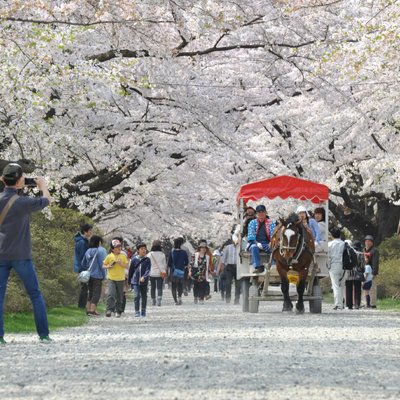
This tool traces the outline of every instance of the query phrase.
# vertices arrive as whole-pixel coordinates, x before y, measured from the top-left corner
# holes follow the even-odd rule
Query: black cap
[[[11,180],[16,179],[16,180],[20,178],[21,177],[23,173],[22,168],[19,164],[15,163],[10,163],[4,167],[2,175],[5,179],[9,179]]]
[[[261,212],[259,211],[263,212],[266,212],[266,207],[263,205],[258,205],[256,208],[256,212]]]

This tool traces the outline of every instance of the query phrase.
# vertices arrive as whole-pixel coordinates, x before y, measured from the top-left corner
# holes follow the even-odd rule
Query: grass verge
[[[394,311],[400,311],[400,299],[385,298],[383,299],[377,299],[377,307],[379,310]],[[325,293],[327,294],[323,294],[324,303],[325,302],[329,304],[333,304],[334,300],[333,293]]]
[[[88,322],[89,318],[86,314],[85,310],[78,308],[75,306],[68,306],[62,307],[53,308],[48,310],[48,317],[50,332],[62,328],[80,326]],[[33,313],[5,313],[4,318],[5,332],[10,333],[28,333],[36,331],[34,320]],[[100,312],[104,310],[104,306],[99,305],[98,310]]]

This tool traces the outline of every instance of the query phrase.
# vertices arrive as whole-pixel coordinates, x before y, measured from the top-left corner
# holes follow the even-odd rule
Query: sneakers
[[[212,296],[210,295],[206,295],[205,298],[205,300],[208,300],[212,298]]]
[[[42,343],[47,343],[45,344],[50,343],[54,341],[47,335],[43,336],[41,336],[39,337],[39,341]]]
[[[118,313],[118,311],[115,315],[116,318],[120,318],[121,317],[121,313]]]
[[[204,305],[204,300],[201,300],[200,298],[199,303],[200,305]]]
[[[106,313],[106,317],[111,317],[112,313],[111,311],[107,311]]]
[[[178,297],[177,305],[178,303],[178,305],[182,305],[182,301],[181,297]]]
[[[135,312],[135,317],[140,317],[140,312],[138,311]]]
[[[157,297],[157,306],[161,307],[159,306],[161,306],[162,297]]]
[[[266,270],[265,269],[263,265],[259,266],[253,268],[253,272],[259,274],[257,273],[262,273]]]
[[[146,317],[146,310],[142,310],[140,314],[141,317]]]
[[[156,298],[152,299],[152,306],[156,306],[156,299],[154,299]]]
[[[4,340],[4,337],[0,337],[0,345],[4,345],[8,343]]]
[[[198,302],[198,300],[195,296],[194,300],[194,304],[197,304]]]

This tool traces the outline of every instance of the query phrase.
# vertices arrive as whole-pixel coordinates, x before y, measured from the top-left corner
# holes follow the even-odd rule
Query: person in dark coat
[[[81,269],[81,264],[84,257],[89,247],[89,240],[92,235],[93,226],[89,224],[83,224],[80,226],[80,230],[74,237],[75,246],[74,263],[74,272],[79,273]],[[86,308],[90,306],[87,304],[88,294],[88,283],[81,283],[81,289],[79,294],[78,303],[78,308]]]

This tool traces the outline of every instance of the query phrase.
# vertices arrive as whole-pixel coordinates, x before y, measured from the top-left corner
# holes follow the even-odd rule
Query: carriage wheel
[[[309,304],[310,313],[321,313],[322,311],[322,300],[311,300],[310,299]],[[319,280],[315,278],[314,283],[312,289],[312,296],[319,297],[323,298],[322,297],[322,293],[321,288],[319,284]]]
[[[249,296],[250,280],[245,278],[244,277],[241,281],[242,289],[242,311],[245,312],[249,312]]]
[[[253,297],[258,297],[259,295],[258,286],[254,283],[250,286],[249,291],[249,312],[252,313],[258,313],[259,307],[259,300],[254,299]]]

